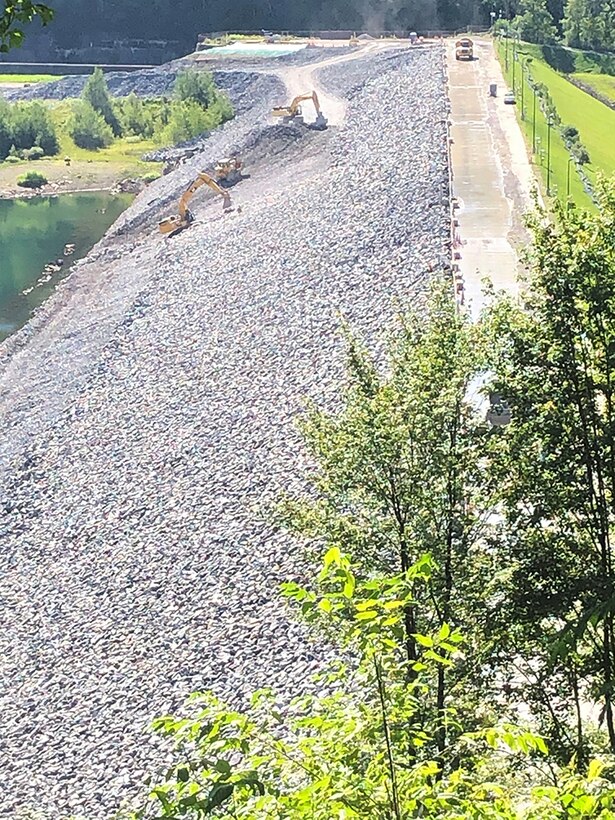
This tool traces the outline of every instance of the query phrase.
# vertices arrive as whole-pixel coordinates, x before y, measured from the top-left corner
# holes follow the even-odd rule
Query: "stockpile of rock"
[[[14,817],[19,806],[30,805],[52,820],[72,814],[108,818],[121,799],[134,793],[146,771],[164,760],[161,750],[145,734],[152,716],[176,707],[188,691],[210,687],[236,701],[263,684],[279,689],[283,701],[305,688],[311,674],[327,660],[327,650],[313,644],[275,596],[280,580],[301,574],[301,545],[271,526],[268,511],[283,492],[301,493],[307,462],[295,424],[306,397],[334,405],[343,373],[342,316],[378,353],[399,307],[421,296],[431,277],[448,263],[449,224],[445,94],[441,55],[437,50],[411,51],[384,71],[382,60],[364,60],[360,88],[351,66],[336,66],[340,88],[350,70],[353,93],[344,127],[296,141],[294,161],[258,169],[236,191],[244,210],[225,218],[207,199],[195,204],[197,223],[169,241],[155,235],[110,262],[82,311],[58,328],[84,374],[69,384],[61,381],[60,368],[70,368],[72,360],[41,353],[40,369],[58,370],[65,411],[46,423],[42,417],[24,452],[7,465],[0,487],[2,557],[0,659],[3,756],[0,765],[8,789],[3,806]],[[172,195],[205,160],[198,155],[184,168],[155,183],[156,205],[148,188],[120,223],[122,233]],[[97,332],[88,308],[118,299],[123,287],[131,297],[101,348],[89,340]],[[7,423],[17,429],[44,397],[29,381]],[[218,150],[251,136],[247,122],[212,137]]]

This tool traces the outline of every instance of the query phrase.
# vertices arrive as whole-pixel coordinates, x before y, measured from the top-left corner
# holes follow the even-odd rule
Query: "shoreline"
[[[122,178],[112,185],[107,185],[95,182],[92,186],[76,185],[71,184],[61,185],[52,183],[37,189],[25,189],[6,188],[0,191],[0,200],[12,200],[31,199],[41,197],[50,197],[69,194],[109,192],[113,194],[130,193],[138,195],[148,184],[136,178]]]

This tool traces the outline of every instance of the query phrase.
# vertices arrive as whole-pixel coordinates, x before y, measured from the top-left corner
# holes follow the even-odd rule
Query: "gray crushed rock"
[[[27,806],[49,820],[78,816],[107,818],[169,754],[146,731],[153,716],[177,707],[188,691],[210,687],[237,702],[258,686],[271,685],[286,699],[301,691],[328,655],[279,604],[275,591],[281,579],[301,576],[301,546],[269,525],[266,511],[282,492],[301,492],[308,463],[294,424],[306,397],[334,405],[343,368],[341,316],[381,352],[388,327],[402,305],[421,296],[434,271],[447,267],[450,256],[446,132],[447,101],[440,50],[408,51],[400,61],[361,60],[362,82],[357,84],[354,65],[336,65],[337,83],[354,88],[343,128],[286,137],[265,128],[263,104],[212,136],[205,152],[146,190],[25,331],[0,372],[0,409],[6,438],[17,443],[0,450],[0,709],[2,714],[0,772],[6,785],[2,810],[15,817]],[[210,196],[193,200],[198,222],[171,240],[155,234],[156,216],[198,168],[231,144],[252,146],[253,174],[232,192],[244,209],[224,218]]]

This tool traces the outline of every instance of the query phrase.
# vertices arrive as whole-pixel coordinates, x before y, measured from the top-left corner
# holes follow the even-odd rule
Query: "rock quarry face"
[[[148,187],[26,328],[0,348],[0,406],[4,434],[0,449],[0,710],[0,773],[6,786],[2,809],[12,818],[28,806],[50,820],[74,815],[103,819],[140,789],[144,775],[164,762],[169,752],[147,730],[153,716],[177,708],[190,690],[210,688],[237,703],[259,686],[273,685],[285,700],[306,689],[311,674],[326,662],[329,650],[313,642],[276,596],[280,581],[304,574],[301,545],[269,524],[268,509],[284,492],[301,493],[308,463],[295,423],[307,396],[334,408],[343,374],[342,317],[379,352],[399,308],[421,296],[431,277],[449,263],[449,226],[446,128],[447,108],[441,50],[435,47],[328,67],[320,83],[349,100],[345,126],[320,133],[300,129],[281,133],[266,127],[267,94],[208,140],[187,164]],[[198,193],[192,204],[198,221],[180,235],[167,239],[156,234],[156,220],[173,211],[175,198],[199,168],[243,145],[249,177],[232,190],[237,210],[226,218],[212,195]]]

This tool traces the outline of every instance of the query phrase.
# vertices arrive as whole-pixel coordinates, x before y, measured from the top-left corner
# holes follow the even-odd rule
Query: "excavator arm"
[[[201,186],[206,185],[223,197],[223,206],[224,210],[228,210],[231,206],[230,194],[225,190],[208,174],[204,172],[199,172],[197,178],[193,181],[180,198],[178,210],[181,218],[184,219],[188,211],[188,205],[194,194]]]
[[[223,207],[224,211],[230,210],[232,206],[230,194],[225,190],[208,174],[204,172],[200,172],[196,178],[183,193],[179,201],[178,210],[178,215],[168,217],[159,223],[159,231],[162,233],[175,233],[189,226],[194,219],[189,209],[188,205],[194,194],[201,186],[205,185],[209,187],[223,198]]]
[[[326,121],[321,109],[317,93],[314,89],[312,92],[307,93],[296,96],[288,106],[283,106],[275,107],[272,111],[272,115],[282,117],[287,121],[291,121],[296,118],[299,119],[301,115],[301,102],[312,100],[316,113],[316,118],[315,125],[320,128],[326,127]]]

